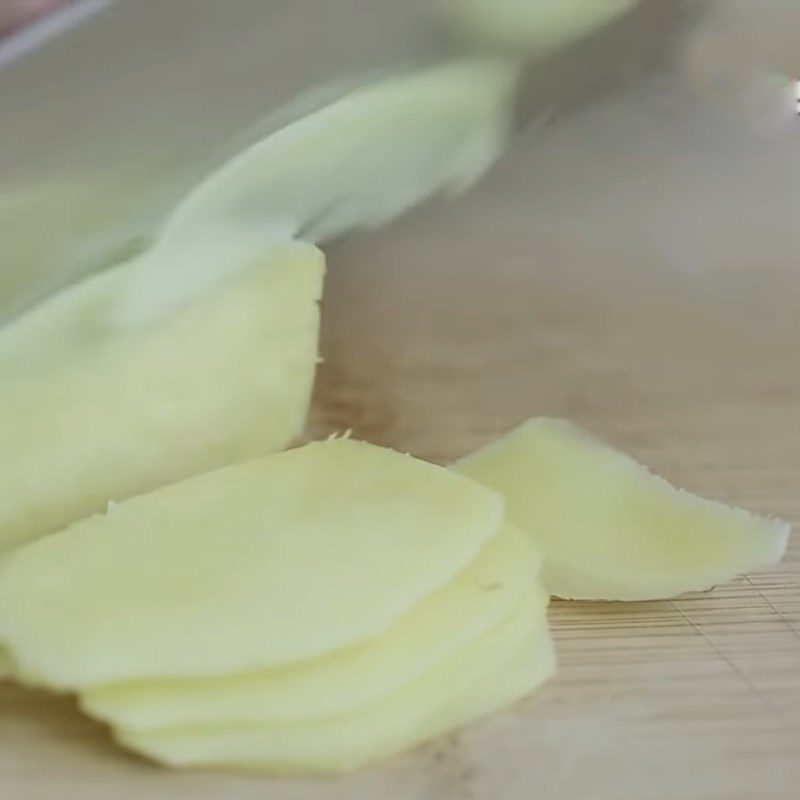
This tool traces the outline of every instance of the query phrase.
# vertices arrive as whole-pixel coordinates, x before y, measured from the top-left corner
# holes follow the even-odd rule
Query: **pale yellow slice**
[[[53,298],[0,332],[0,483],[4,489],[0,510],[0,552],[106,508],[107,504],[235,461],[284,448],[302,429],[307,413],[318,350],[319,300],[324,269],[323,255],[311,245],[231,235],[220,230],[188,245],[162,249],[93,277]],[[128,320],[118,318],[118,304],[142,270],[155,261],[169,273],[169,264],[182,258],[191,262],[198,272],[192,284],[164,293],[154,287],[150,312]]]
[[[81,706],[89,713],[128,730],[203,723],[209,721],[278,722],[333,715],[367,703],[411,681],[493,627],[529,594],[539,572],[540,558],[528,535],[508,526],[485,546],[480,555],[448,584],[429,595],[383,635],[325,657],[276,670],[206,679],[148,682],[90,688],[82,694]],[[541,605],[547,605],[546,594]]]
[[[778,562],[786,549],[789,527],[783,522],[760,518],[743,511],[678,490],[626,456],[615,451],[565,421],[541,418],[530,420],[505,437],[460,461],[453,469],[500,492],[507,499],[507,519],[532,535],[545,554],[542,577],[547,588],[558,597],[582,599],[635,600],[666,598],[689,591],[704,590],[741,573],[762,569]]]
[[[385,78],[348,92],[334,102],[278,130],[243,151],[194,189],[171,215],[162,234],[166,240],[190,238],[210,224],[231,221],[244,230],[254,228],[322,243],[354,228],[380,225],[439,190],[464,187],[479,177],[495,160],[506,143],[518,70],[514,64],[502,60],[474,58],[451,62]]]
[[[118,504],[105,515],[96,516],[14,552],[0,564],[0,642],[9,648],[22,674],[57,688],[77,688],[151,678],[207,676],[263,669],[314,658],[384,632],[428,594],[454,578],[502,527],[503,502],[498,495],[452,472],[393,451],[350,440],[331,440],[218,470]]]
[[[504,622],[401,690],[351,713],[294,723],[205,725],[132,732],[118,729],[115,734],[120,743],[164,764],[176,767],[206,766],[264,771],[274,773],[328,773],[349,771],[409,749],[479,717],[502,708],[531,692],[553,674],[555,667],[554,651],[547,629],[544,607],[539,597],[533,597]]]

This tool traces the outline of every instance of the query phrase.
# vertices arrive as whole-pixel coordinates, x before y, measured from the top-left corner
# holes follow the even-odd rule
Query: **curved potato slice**
[[[11,553],[0,565],[0,642],[9,648],[23,677],[33,675],[54,688],[75,688],[152,678],[206,676],[265,669],[322,655],[384,632],[423,598],[450,580],[472,560],[502,525],[503,502],[497,494],[449,471],[396,452],[342,438],[323,442],[217,470],[121,503],[109,511]]]
[[[91,714],[129,730],[201,724],[209,721],[280,722],[337,714],[365,704],[408,683],[499,623],[532,589],[540,567],[540,558],[527,535],[508,526],[487,544],[476,559],[447,584],[424,599],[387,632],[378,637],[314,661],[296,664],[279,670],[226,676],[219,678],[136,683],[90,688],[81,696],[81,707]],[[542,606],[547,606],[547,595],[541,598]]]
[[[393,76],[345,91],[334,101],[270,133],[229,160],[188,193],[169,216],[160,235],[159,247],[169,247],[202,237],[209,227],[233,228],[245,237],[255,234],[320,243],[361,227],[378,227],[438,191],[463,189],[479,178],[498,157],[507,139],[519,68],[507,59],[469,58]],[[117,311],[121,319],[137,319],[152,307],[154,288],[168,303],[172,285],[185,286],[195,282],[197,270],[191,262],[172,262],[168,276],[160,264],[151,263],[120,299]]]
[[[245,229],[254,227],[315,242],[325,241],[355,228],[381,225],[438,190],[469,185],[495,161],[506,141],[518,71],[511,62],[476,58],[453,62],[387,78],[348,92],[336,101],[274,132],[230,160],[190,193],[171,215],[162,234],[166,240],[190,237],[209,224],[230,221]]]
[[[500,440],[481,449],[454,465],[455,470],[500,492],[507,498],[507,519],[532,535],[545,554],[542,581],[555,596],[578,599],[637,600],[657,599],[705,589],[747,571],[760,569],[778,562],[786,549],[789,527],[785,523],[760,518],[743,511],[678,490],[626,456],[615,451],[563,420],[533,418]]]
[[[545,609],[540,597],[531,597],[502,623],[397,692],[350,713],[293,723],[204,725],[135,732],[118,729],[114,734],[120,743],[162,763],[175,767],[206,766],[248,769],[276,773],[327,773],[348,771],[398,753],[505,706],[526,695],[552,675],[555,668],[554,650],[547,629]]]
[[[0,481],[4,496],[0,508],[0,552],[106,508],[106,504],[245,458],[283,449],[304,425],[316,363],[320,297],[324,264],[321,253],[310,245],[219,234],[186,247],[159,250],[93,277],[54,297],[0,332]],[[213,292],[186,287],[182,301],[145,321],[123,325],[113,318],[114,303],[126,292],[143,259],[183,259],[215,272],[222,263],[229,274]]]

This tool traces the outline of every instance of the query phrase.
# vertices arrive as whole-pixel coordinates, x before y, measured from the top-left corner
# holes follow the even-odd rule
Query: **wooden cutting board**
[[[800,373],[797,368],[800,268],[795,258],[800,152],[731,133],[697,110],[685,94],[660,87],[641,96],[593,108],[551,130],[523,137],[493,175],[468,197],[419,209],[390,229],[354,238],[331,249],[320,372],[311,427],[313,436],[351,427],[355,435],[445,464],[534,414],[562,415],[580,422],[682,486],[768,514],[800,521]],[[784,564],[771,574],[745,576],[712,591],[668,601],[624,604],[555,602],[550,613],[561,664],[557,677],[532,699],[440,742],[353,777],[316,781],[285,781],[217,774],[172,774],[117,750],[102,727],[80,717],[71,700],[0,686],[0,797],[10,800],[249,800],[649,800],[791,800],[800,787],[800,540],[795,536]]]

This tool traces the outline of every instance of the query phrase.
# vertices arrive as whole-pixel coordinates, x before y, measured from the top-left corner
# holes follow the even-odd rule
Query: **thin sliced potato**
[[[235,461],[282,449],[300,432],[305,422],[318,352],[319,300],[324,269],[322,253],[307,244],[218,236],[196,242],[191,248],[161,251],[160,258],[194,260],[200,274],[204,265],[215,271],[222,264],[228,275],[212,292],[187,286],[181,301],[147,319],[123,324],[113,316],[116,301],[126,292],[139,261],[113,268],[62,293],[0,331],[0,481],[4,496],[0,508],[0,552],[104,510],[107,504]]]
[[[528,421],[502,439],[483,448],[454,465],[453,469],[500,492],[506,498],[508,520],[531,534],[544,552],[543,583],[556,596],[575,599],[640,600],[666,598],[690,591],[704,590],[746,571],[762,569],[779,561],[785,551],[789,530],[787,523],[760,518],[740,510],[678,490],[628,457],[612,449],[565,421],[538,417]]]
[[[312,659],[385,632],[428,594],[453,579],[502,527],[503,502],[498,495],[466,478],[403,454],[356,441],[330,440],[224,468],[120,503],[102,514],[11,553],[0,565],[0,642],[9,648],[22,674],[54,688],[77,688],[154,678],[213,676],[259,670]]]
[[[113,685],[86,689],[80,700],[84,710],[119,727],[131,730],[202,724],[210,721],[249,722],[287,722],[342,713],[387,694],[412,681],[499,623],[532,589],[540,567],[540,558],[527,535],[507,525],[455,579],[427,597],[383,635],[317,660],[270,671],[213,678]],[[541,605],[547,606],[547,595],[543,593]]]
[[[167,240],[190,238],[210,224],[233,222],[244,230],[257,229],[320,243],[359,227],[377,227],[439,190],[465,187],[478,178],[496,159],[506,142],[519,70],[511,61],[474,57],[385,78],[348,92],[334,102],[274,132],[236,156],[189,193],[168,220],[162,235]]]
[[[139,732],[116,730],[118,742],[162,763],[173,767],[208,766],[280,773],[343,773],[404,751],[518,700],[549,678],[555,670],[555,657],[540,597],[531,597],[502,623],[406,687],[352,713],[294,723],[191,726]]]

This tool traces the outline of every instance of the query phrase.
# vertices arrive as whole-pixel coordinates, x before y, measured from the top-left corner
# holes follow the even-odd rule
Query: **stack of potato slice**
[[[534,419],[446,470],[399,453],[348,439],[333,439],[214,471],[111,506],[106,512],[15,551],[0,562],[0,640],[6,669],[20,682],[78,693],[84,711],[110,723],[119,742],[165,764],[219,766],[278,772],[326,772],[347,770],[397,752],[510,703],[551,676],[556,664],[545,617],[549,594],[588,599],[650,599],[703,589],[737,574],[777,563],[787,546],[788,526],[682,492],[563,420]]]
[[[541,558],[531,539],[505,523],[500,496],[450,471],[374,446],[339,438],[212,472],[115,505],[109,511],[13,552],[0,567],[0,639],[10,651],[14,676],[25,683],[79,693],[84,709],[111,724],[119,741],[162,762],[178,765],[199,764],[279,771],[330,771],[351,768],[422,741],[528,693],[553,673],[554,658],[545,615],[548,597],[537,581]]]

